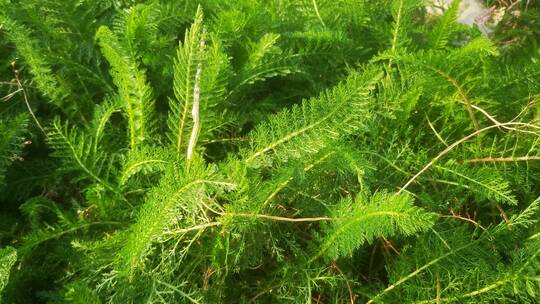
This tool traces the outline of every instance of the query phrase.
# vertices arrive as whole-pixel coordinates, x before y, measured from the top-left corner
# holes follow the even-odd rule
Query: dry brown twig
[[[28,98],[19,78],[19,72],[17,68],[16,70],[16,63],[14,60],[11,64],[14,74],[15,79],[18,89],[16,92],[20,91],[21,93],[22,91],[24,101],[30,114],[38,127],[43,133],[47,138],[47,133],[39,122],[32,109],[28,100]]]
[[[451,151],[456,147],[467,141],[472,138],[482,133],[495,128],[508,128],[511,126],[532,127],[536,128],[540,128],[540,127],[525,123],[517,122],[509,122],[505,123],[498,123],[484,128],[476,131],[470,134],[455,142],[449,146],[441,152],[427,164],[423,168],[404,184],[396,194],[399,195],[404,191],[422,174],[426,171],[432,166],[440,159]],[[532,131],[523,130],[515,128],[509,128],[519,132],[523,132],[528,133]],[[532,132],[533,134],[538,135],[538,133]]]
[[[351,304],[354,304],[355,302],[355,297],[351,287],[349,281],[343,272],[339,267],[335,261],[333,261],[331,267],[337,270],[342,277],[343,277],[346,283],[348,289],[349,295],[349,299]]]

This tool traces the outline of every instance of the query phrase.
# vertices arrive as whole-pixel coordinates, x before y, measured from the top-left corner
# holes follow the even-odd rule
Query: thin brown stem
[[[333,218],[327,217],[323,217],[301,218],[290,218],[286,217],[274,216],[262,214],[261,214],[239,213],[230,213],[229,215],[241,217],[248,217],[264,219],[287,222],[312,222],[327,221],[331,221],[332,219]]]
[[[355,297],[351,287],[349,281],[343,272],[339,267],[335,261],[333,261],[332,264],[332,268],[336,269],[344,279],[346,283],[348,289],[349,295],[349,299],[351,304],[354,304],[355,302]]]
[[[290,218],[286,217],[274,216],[262,214],[240,213],[222,213],[221,216],[243,217],[247,217],[277,221],[286,222],[309,222],[330,221],[334,218],[326,217],[299,218]],[[174,230],[165,234],[183,234],[188,232],[195,231],[203,230],[207,228],[212,227],[220,226],[224,223],[218,221],[210,222],[186,228]]]
[[[540,160],[540,156],[522,156],[520,157],[491,157],[479,158],[464,160],[460,162],[465,163],[489,163],[504,162],[508,162],[529,161],[536,161]]]
[[[18,91],[22,92],[25,103],[30,114],[38,127],[43,133],[47,138],[47,133],[39,122],[32,109],[29,102],[25,91],[20,81],[19,76],[19,72],[17,68],[16,70],[15,62],[12,62],[12,66],[16,82],[18,87]]]
[[[496,207],[500,213],[501,216],[504,220],[507,225],[509,223],[509,219],[505,212],[499,204],[495,204]]]
[[[492,125],[476,131],[466,136],[450,145],[435,157],[408,181],[400,189],[397,193],[398,195],[405,190],[411,184],[422,174],[426,171],[432,166],[440,159],[451,151],[456,147],[474,137],[482,133],[492,129],[500,127],[517,126],[529,126],[529,124],[516,122],[509,122],[507,123],[503,123]]]
[[[477,222],[469,218],[463,217],[459,215],[453,214],[451,215],[440,215],[440,217],[449,218],[453,218],[469,222],[473,224],[477,227],[481,228],[483,231],[487,232],[486,228]]]
[[[479,125],[476,119],[473,109],[473,107],[470,101],[465,93],[463,88],[455,79],[445,72],[429,65],[425,64],[424,65],[424,66],[443,77],[444,78],[452,84],[456,89],[458,93],[462,98],[465,104],[470,117],[473,123],[475,130],[479,130]]]

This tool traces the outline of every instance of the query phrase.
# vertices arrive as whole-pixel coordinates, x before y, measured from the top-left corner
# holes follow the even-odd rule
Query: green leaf
[[[0,294],[7,284],[8,282],[10,271],[17,259],[17,252],[14,248],[10,247],[6,247],[0,250]]]
[[[414,206],[411,196],[405,193],[398,194],[382,192],[377,192],[367,202],[359,196],[354,202],[349,198],[343,200],[338,206],[330,224],[323,226],[323,240],[320,250],[312,260],[325,256],[334,260],[340,257],[349,256],[357,249],[365,243],[371,243],[376,237],[391,237],[408,236],[428,230],[434,223],[434,214],[428,212],[421,208]]]
[[[196,219],[204,216],[206,205],[205,200],[209,200],[210,194],[224,187],[233,187],[228,183],[220,180],[214,166],[206,166],[201,162],[191,162],[188,170],[181,172],[177,166],[169,166],[163,176],[159,185],[151,190],[134,223],[125,234],[123,247],[118,257],[118,269],[121,275],[125,275],[131,280],[136,273],[144,268],[145,260],[152,251],[154,242],[160,239],[170,226],[183,222],[197,224]]]
[[[188,133],[192,131],[189,128],[190,118],[190,106],[193,101],[193,95],[195,84],[196,70],[201,67],[203,59],[205,47],[205,38],[206,34],[202,26],[203,16],[202,8],[199,5],[195,19],[190,29],[186,31],[184,41],[180,45],[177,52],[174,69],[174,93],[177,100],[170,100],[169,105],[171,109],[168,120],[168,125],[170,133],[169,138],[175,149],[178,160],[179,159],[183,149],[187,144]]]
[[[282,76],[298,72],[299,70],[294,60],[295,55],[284,52],[277,45],[280,38],[280,34],[270,33],[265,33],[258,41],[250,43],[247,48],[248,56],[238,74],[235,87],[231,92],[235,92],[245,86],[277,76]]]
[[[371,94],[382,75],[379,69],[374,67],[368,67],[364,70],[352,73],[345,82],[338,85],[334,88],[323,93],[319,97],[303,101],[300,105],[296,105],[271,117],[269,121],[260,125],[250,133],[250,145],[241,152],[247,164],[268,165],[273,158],[284,160],[288,158],[297,158],[306,153],[310,154],[318,152],[322,148],[331,144],[334,139],[353,133],[365,126],[373,114],[373,101]]]
[[[446,173],[457,177],[461,185],[466,185],[468,190],[469,190],[475,195],[478,200],[484,200],[486,199],[498,203],[513,205],[517,205],[518,201],[512,192],[512,190],[508,182],[498,173],[486,167],[471,167],[469,168],[457,166],[445,166],[435,166],[439,169]]]
[[[49,129],[47,140],[48,143],[54,150],[53,156],[64,160],[64,166],[61,168],[65,171],[77,171],[82,173],[79,179],[89,180],[101,185],[111,191],[116,192],[115,186],[108,182],[109,176],[114,175],[115,171],[113,165],[114,157],[96,148],[95,142],[101,137],[99,129],[95,130],[97,139],[92,137],[72,126],[71,127],[66,123],[61,122],[59,117],[56,117],[52,125]],[[97,124],[102,127],[103,120]]]
[[[433,49],[438,49],[446,47],[449,41],[449,39],[456,31],[458,27],[456,23],[457,18],[460,8],[461,0],[453,0],[450,4],[447,10],[443,14],[437,21],[434,27],[429,32],[430,43]]]
[[[132,150],[137,148],[142,142],[151,140],[153,125],[152,115],[153,115],[153,95],[152,90],[146,79],[145,72],[139,68],[139,64],[136,62],[135,55],[128,51],[124,45],[127,42],[122,42],[107,26],[101,26],[96,34],[103,54],[108,60],[111,67],[111,74],[115,84],[118,88],[119,92],[119,96],[123,104],[125,113],[127,117],[129,130],[130,146]]]
[[[0,118],[0,190],[4,184],[5,173],[8,167],[16,158],[21,152],[24,140],[23,134],[27,131],[28,123],[28,117],[24,112],[9,119]]]
[[[0,22],[2,29],[6,34],[7,39],[16,45],[18,54],[20,55],[28,67],[37,87],[41,92],[45,96],[56,105],[62,108],[67,107],[74,108],[71,104],[65,102],[68,96],[72,93],[70,88],[66,84],[57,74],[53,73],[51,66],[43,52],[38,45],[32,38],[33,33],[25,26],[5,14],[3,7],[0,13]]]

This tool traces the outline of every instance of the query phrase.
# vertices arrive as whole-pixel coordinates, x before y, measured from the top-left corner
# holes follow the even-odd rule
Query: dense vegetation
[[[515,1],[488,38],[476,28],[457,24],[458,0],[440,16],[428,15],[422,0],[175,1],[155,0],[0,0],[0,303],[536,303],[540,297],[540,57],[540,5],[533,1]],[[489,5],[504,5],[505,1],[487,1]]]

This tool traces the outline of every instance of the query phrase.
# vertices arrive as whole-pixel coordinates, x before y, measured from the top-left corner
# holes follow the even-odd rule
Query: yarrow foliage
[[[540,56],[533,29],[540,16],[539,5],[523,1],[497,10],[504,13],[502,23],[487,36],[477,28],[456,23],[463,3],[456,0],[434,16],[422,1],[404,0],[222,1],[0,0],[1,63],[0,130],[0,303],[508,303],[536,303],[540,295],[540,117],[538,113]]]

